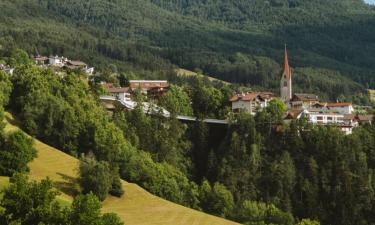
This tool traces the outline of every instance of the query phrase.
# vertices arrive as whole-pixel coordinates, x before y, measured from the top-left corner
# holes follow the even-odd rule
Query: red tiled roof
[[[286,46],[285,45],[284,60],[284,68],[283,75],[284,73],[287,77],[287,79],[290,79],[292,75],[291,73],[291,69],[289,65],[288,59],[288,55]]]
[[[318,101],[319,99],[317,95],[311,94],[301,93],[297,93],[293,95],[292,100],[293,101]]]
[[[368,122],[366,121],[371,122],[372,121],[374,116],[372,115],[358,115],[358,120],[361,122]]]
[[[352,103],[350,102],[340,102],[336,103],[318,103],[317,105],[325,107],[341,107],[352,106]]]
[[[245,101],[252,101],[258,97],[262,98],[263,99],[271,99],[273,97],[273,93],[269,92],[249,92],[245,94],[238,94],[234,96],[230,99],[231,102],[235,102],[240,100]]]
[[[147,90],[155,88],[168,88],[169,86],[168,81],[164,81],[146,80],[132,80],[128,83],[130,83],[130,88],[133,89],[141,88],[142,89],[147,89]]]
[[[112,88],[106,88],[106,91],[110,93],[129,93],[129,88],[125,87],[120,87],[118,88],[114,87]]]

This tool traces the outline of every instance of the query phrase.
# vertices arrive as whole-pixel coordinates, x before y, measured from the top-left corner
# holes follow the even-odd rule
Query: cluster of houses
[[[13,69],[12,67],[8,65],[0,64],[0,71],[4,71],[9,74],[12,75],[14,71],[14,67]]]
[[[139,91],[143,94],[149,97],[154,98],[158,98],[165,93],[169,89],[169,85],[168,81],[164,80],[130,80],[129,82],[129,86],[127,87],[116,87],[111,83],[104,83],[102,84],[106,92],[107,93],[111,96],[116,98],[117,100],[125,102],[127,101],[131,101],[131,94],[135,91]]]
[[[49,57],[43,56],[38,55],[33,58],[36,65],[37,65],[41,67],[47,67],[52,68],[57,70],[62,69],[80,70],[87,74],[88,75],[93,75],[94,71],[94,67],[90,67],[85,63],[81,61],[70,60],[66,57],[52,56]],[[4,71],[9,74],[11,75],[13,74],[14,68],[9,65],[6,65],[0,64],[0,70]]]
[[[280,97],[289,108],[284,120],[299,119],[303,117],[308,119],[311,123],[319,125],[325,125],[334,124],[347,134],[351,134],[353,129],[361,124],[371,123],[373,119],[373,115],[362,115],[355,113],[352,102],[321,102],[316,94],[296,93],[293,94],[292,87],[292,72],[288,60],[287,50],[285,48],[284,67],[280,83]],[[149,97],[154,98],[158,98],[169,89],[169,83],[165,80],[130,80],[128,87],[117,87],[110,83],[102,83],[108,97],[117,100],[126,104],[135,104],[131,99],[131,94],[135,91],[139,91]],[[248,92],[234,95],[230,100],[232,104],[232,113],[246,112],[254,115],[260,110],[268,106],[275,97],[272,92]],[[42,67],[46,67],[76,70],[81,70],[91,76],[94,72],[94,68],[81,61],[70,60],[66,57],[52,56],[49,57],[43,56],[34,57],[35,64]],[[0,70],[6,71],[7,73],[12,74],[14,69],[9,66],[0,64]]]
[[[81,70],[87,74],[91,76],[94,72],[94,67],[90,67],[85,63],[81,61],[75,60],[70,60],[67,58],[62,56],[60,57],[56,55],[57,56],[48,56],[50,57],[43,56],[37,55],[39,56],[34,57],[35,64],[44,67],[50,67],[59,69],[59,68],[75,70]]]
[[[371,123],[374,115],[360,115],[355,113],[353,105],[351,102],[335,102],[331,103],[327,102],[320,102],[318,95],[304,93],[298,94],[299,93],[292,94],[292,75],[288,60],[287,50],[285,49],[284,69],[282,75],[280,83],[280,97],[288,107],[288,111],[285,117],[286,120],[294,119],[307,118],[311,123],[319,125],[325,125],[334,124],[347,134],[351,134],[354,128],[359,126],[360,124]],[[234,114],[242,111],[255,115],[260,110],[268,106],[269,102],[275,97],[271,92],[249,92],[235,95],[230,100],[232,103],[232,110]]]

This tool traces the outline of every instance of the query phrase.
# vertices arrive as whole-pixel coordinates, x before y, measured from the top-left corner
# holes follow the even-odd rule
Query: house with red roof
[[[232,104],[232,112],[234,113],[238,113],[242,111],[255,115],[257,111],[262,109],[268,106],[269,102],[273,99],[273,93],[269,92],[246,92],[248,93],[243,93],[234,95],[230,100]]]

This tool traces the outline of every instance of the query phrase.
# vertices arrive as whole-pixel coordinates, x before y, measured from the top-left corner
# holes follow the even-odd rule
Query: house
[[[369,124],[371,125],[374,120],[374,115],[357,115],[357,117],[358,123],[362,125],[363,124]]]
[[[85,63],[81,61],[68,60],[65,64],[64,67],[72,70],[81,70],[85,72],[86,74],[91,75],[94,73],[94,67],[87,67],[89,66]]]
[[[333,110],[323,110],[315,109],[311,109],[307,111],[308,117],[310,122],[314,124],[322,125],[326,125],[334,123],[343,123],[344,121],[344,117],[345,115]]]
[[[60,57],[56,55],[57,56],[50,56],[48,60],[48,63],[50,66],[63,67],[68,60],[67,58],[61,57]]]
[[[126,101],[130,101],[130,89],[127,87],[116,87],[111,84],[106,83],[106,84],[103,85],[105,90],[110,96],[114,97],[118,100],[125,102]]]
[[[292,109],[308,109],[312,107],[314,105],[318,103],[319,103],[319,98],[317,95],[311,94],[297,93],[293,95],[293,96],[290,103]]]
[[[168,81],[164,80],[130,80],[129,82],[129,86],[131,91],[140,90],[141,92],[150,96],[158,97],[164,93],[169,89],[169,86]]]
[[[350,102],[339,102],[335,103],[317,103],[311,107],[315,109],[326,110],[332,110],[342,114],[351,114],[354,112],[354,108],[352,103]]]
[[[34,57],[35,64],[38,65],[45,65],[49,64],[49,59],[48,57],[37,55],[39,56]]]
[[[273,93],[269,92],[247,92],[246,94],[242,93],[243,94],[238,94],[232,97],[230,100],[232,103],[232,112],[234,113],[238,113],[242,111],[255,115],[258,110],[267,107],[269,103],[273,98]]]
[[[1,70],[9,74],[9,75],[13,75],[14,69],[15,68],[10,67],[12,66],[0,64],[0,70]]]
[[[87,69],[87,64],[81,61],[78,61],[68,60],[65,64],[66,67],[70,69]]]

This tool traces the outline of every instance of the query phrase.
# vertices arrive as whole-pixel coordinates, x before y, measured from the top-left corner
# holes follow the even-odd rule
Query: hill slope
[[[222,225],[238,224],[233,222],[181,206],[162,199],[151,194],[135,184],[122,181],[122,183],[125,193],[121,198],[109,197],[104,201],[102,210],[105,212],[112,212],[118,214],[125,224],[137,225],[146,224],[175,225],[190,225],[194,224],[199,225],[209,225],[213,224]],[[46,178],[47,176],[53,180],[54,186],[63,193],[58,199],[71,202],[74,196],[77,192],[78,187],[76,183],[76,178],[79,160],[60,151],[37,140],[35,140],[34,144],[38,154],[37,158],[29,164],[30,170],[30,177],[35,180],[40,180]],[[6,129],[7,131],[19,129],[17,126],[7,123]],[[0,177],[0,186],[4,185],[8,179]],[[12,122],[11,116],[8,113],[7,120]]]
[[[237,1],[215,0],[172,1],[160,0],[88,0],[83,2],[79,0],[60,1],[56,0],[39,1],[35,0],[12,1],[0,0],[0,43],[6,48],[15,44],[33,54],[58,54],[84,60],[97,67],[105,68],[111,63],[115,63],[120,69],[136,71],[140,76],[155,77],[163,76],[162,71],[168,70],[175,66],[192,70],[199,68],[206,74],[214,74],[216,78],[231,82],[263,87],[269,90],[276,90],[279,85],[277,81],[283,54],[284,43],[289,44],[291,64],[294,68],[307,67],[337,71],[353,80],[375,89],[375,41],[375,9],[364,4],[362,0],[334,0],[330,1],[292,0],[243,0]],[[347,91],[348,87],[322,87],[322,80],[311,82],[322,94],[334,89],[338,96],[366,93],[365,88]],[[295,83],[297,87],[302,87],[310,82],[300,78]],[[349,81],[349,85],[354,86],[354,82]]]

